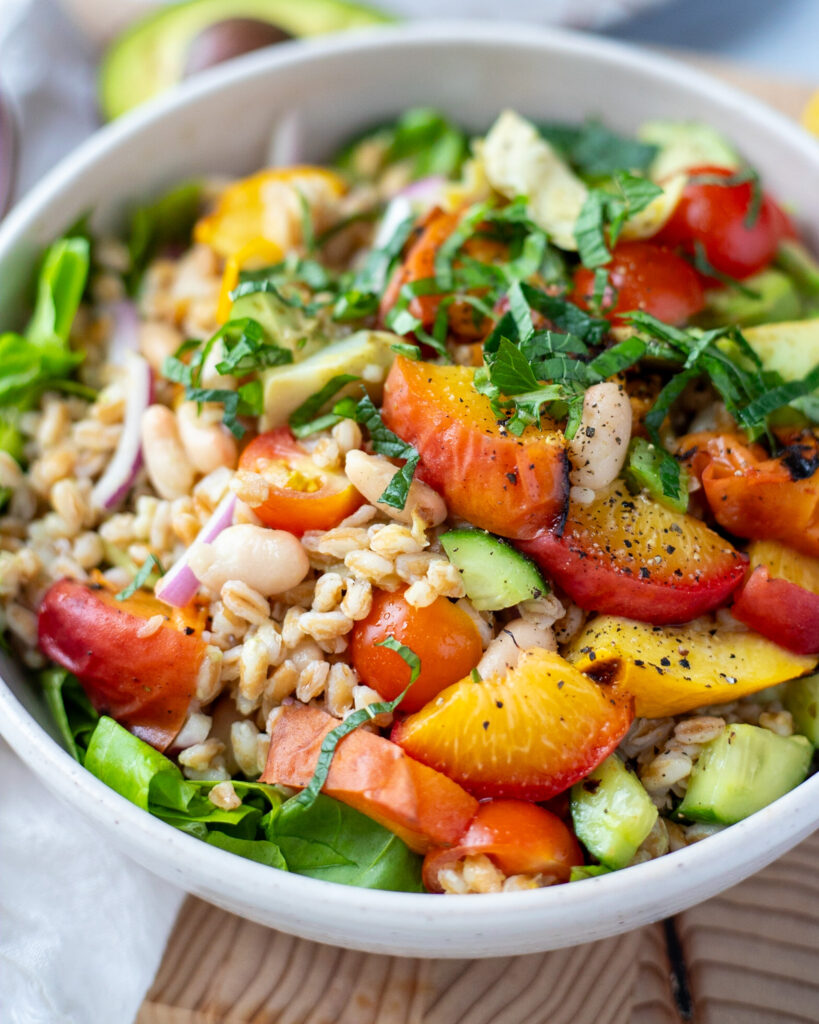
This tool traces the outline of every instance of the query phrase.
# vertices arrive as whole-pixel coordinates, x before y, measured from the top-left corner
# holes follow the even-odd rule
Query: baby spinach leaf
[[[64,668],[53,666],[42,671],[38,677],[48,707],[68,750],[76,760],[82,763],[88,743],[98,721],[99,716],[76,678]]]
[[[284,870],[288,870],[288,865],[279,847],[274,843],[261,839],[250,839],[238,837],[214,830],[208,831],[204,838],[206,842],[221,849],[247,859],[256,861],[267,866]]]
[[[182,780],[181,771],[170,759],[129,732],[110,717],[101,716],[93,733],[86,754],[84,764],[88,770],[107,785],[138,806],[148,811],[152,784],[157,776],[167,773]]]
[[[26,330],[26,338],[36,346],[52,345],[56,342],[64,348],[67,344],[69,333],[83,294],[90,264],[90,245],[86,238],[79,237],[61,238],[46,250],[38,278],[34,312]]]
[[[369,817],[321,793],[310,806],[305,806],[294,798],[284,803],[278,812],[272,812],[263,822],[266,835],[282,852],[290,870],[299,874],[347,885],[394,891],[422,892],[421,873],[422,858],[415,854],[395,835]]]

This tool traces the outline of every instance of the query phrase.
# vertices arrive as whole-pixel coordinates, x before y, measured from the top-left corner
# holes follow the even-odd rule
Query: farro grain
[[[147,619],[139,628],[136,635],[140,638],[144,639],[152,636],[161,629],[165,621],[165,615],[157,614]]]
[[[236,792],[232,782],[227,780],[218,783],[209,790],[208,797],[209,801],[219,808],[225,810],[232,810],[238,808],[242,803],[241,799]]]
[[[317,612],[329,612],[335,610],[341,601],[344,588],[344,578],[337,572],[328,572],[316,579],[312,602],[312,609]]]
[[[222,690],[221,673],[222,651],[212,644],[208,644],[197,676],[196,687],[196,697],[203,704],[208,704],[216,698]]]
[[[362,433],[360,428],[356,421],[351,419],[344,419],[332,428],[331,433],[333,439],[336,443],[338,450],[341,455],[345,455],[348,451],[360,448],[362,444]]]
[[[257,626],[268,621],[270,614],[270,606],[267,598],[241,580],[229,580],[222,587],[220,595],[224,607],[235,616]]]
[[[467,887],[467,891],[477,893],[500,892],[502,888],[504,877],[503,873],[485,854],[467,855],[463,860],[462,874]]]
[[[773,732],[780,736],[787,737],[792,735],[794,731],[794,726],[792,714],[789,711],[783,710],[781,711],[763,711],[759,716],[758,722],[761,727]]]
[[[260,734],[253,722],[247,719],[231,723],[230,732],[230,742],[234,758],[239,768],[247,778],[256,778],[264,766],[259,764],[259,753],[258,738]]]
[[[329,663],[325,661],[313,661],[300,672],[296,690],[296,698],[303,703],[307,703],[323,694],[330,669]]]
[[[369,615],[372,605],[372,585],[365,580],[349,579],[346,585],[346,591],[340,605],[340,611],[353,621],[359,621],[364,619]]]
[[[299,617],[298,624],[301,631],[319,642],[333,640],[348,633],[353,628],[353,620],[349,618],[340,611],[319,612],[315,611],[309,611],[304,613]]]

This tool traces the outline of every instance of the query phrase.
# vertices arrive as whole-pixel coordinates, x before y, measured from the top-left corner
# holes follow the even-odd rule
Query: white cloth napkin
[[[184,893],[146,872],[98,835],[80,814],[53,797],[4,742],[0,741],[0,1019],[6,1024],[125,1024],[133,1020],[158,967]]]

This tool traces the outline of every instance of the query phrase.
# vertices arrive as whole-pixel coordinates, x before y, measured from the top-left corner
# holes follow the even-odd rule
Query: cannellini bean
[[[141,322],[139,329],[138,344],[141,353],[155,371],[160,372],[165,359],[173,355],[182,343],[183,338],[179,331],[169,324],[157,320]]]
[[[533,619],[520,618],[512,621],[491,641],[477,667],[478,672],[482,678],[505,673],[516,666],[523,652],[532,648],[539,648],[556,652],[557,646],[552,628],[544,622]]]
[[[221,409],[217,404],[207,404],[202,406],[201,413],[197,402],[183,402],[177,410],[176,415],[181,440],[190,461],[198,472],[207,474],[222,467],[235,468],[238,456],[236,440],[233,436],[222,424]]]
[[[628,397],[621,385],[610,381],[594,385],[586,391],[580,427],[575,436],[568,444],[569,457],[573,468],[569,474],[572,485],[598,490],[613,482],[618,475],[625,461],[632,428],[632,411]]]
[[[211,544],[196,545],[189,553],[189,565],[199,580],[216,595],[227,581],[240,580],[264,596],[282,593],[296,586],[305,578],[309,570],[308,556],[300,541],[290,532],[272,530],[249,524],[242,524],[229,527],[220,533]]]
[[[155,404],[146,409],[141,419],[142,451],[148,476],[153,487],[163,499],[170,500],[186,496],[193,486],[195,473],[181,440],[176,418],[171,410],[164,406]]]
[[[438,493],[426,484],[414,479],[409,490],[407,501],[402,510],[377,501],[399,469],[382,456],[368,454],[360,450],[351,450],[346,454],[345,469],[348,478],[355,488],[370,502],[391,518],[408,525],[412,525],[412,514],[415,509],[428,526],[436,526],[443,522],[447,515],[446,505]]]

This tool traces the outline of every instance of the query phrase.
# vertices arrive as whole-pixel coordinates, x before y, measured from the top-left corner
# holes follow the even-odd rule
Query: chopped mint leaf
[[[151,553],[141,566],[131,583],[115,595],[115,599],[119,601],[123,601],[133,596],[136,591],[142,588],[149,578],[155,569],[162,576],[164,571],[159,560]]]

